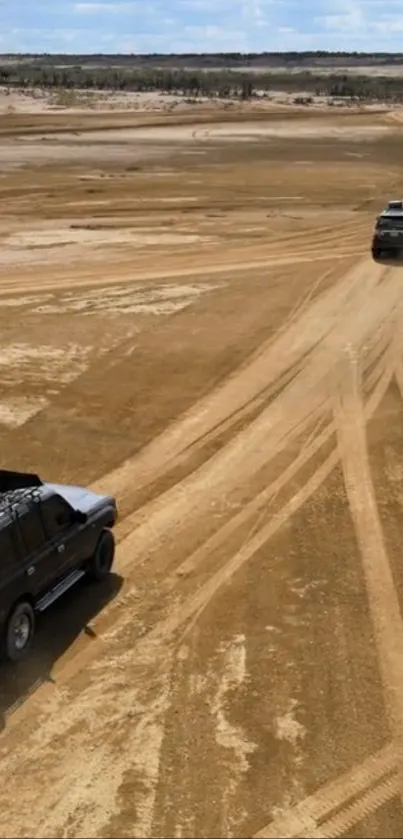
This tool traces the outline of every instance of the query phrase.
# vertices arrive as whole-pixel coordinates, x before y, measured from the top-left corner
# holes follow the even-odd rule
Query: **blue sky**
[[[0,51],[85,53],[98,52],[195,52],[329,49],[342,50],[380,50],[403,51],[403,0],[75,0],[0,0]]]

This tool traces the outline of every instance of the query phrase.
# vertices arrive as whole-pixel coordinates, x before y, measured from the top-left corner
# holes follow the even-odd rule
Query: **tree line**
[[[20,62],[46,64],[50,66],[68,66],[81,65],[141,67],[146,66],[180,68],[190,67],[194,69],[221,67],[229,68],[258,67],[256,68],[291,66],[320,66],[329,68],[339,66],[392,65],[403,65],[403,53],[333,51],[317,50],[315,51],[301,51],[248,53],[234,52],[163,54],[79,54],[43,54],[39,55],[27,54],[9,54],[0,56],[0,63],[16,64]]]
[[[373,76],[342,74],[323,74],[305,71],[290,73],[285,71],[277,73],[223,69],[214,70],[147,67],[131,67],[119,66],[95,67],[76,65],[60,67],[50,65],[38,62],[0,65],[0,85],[11,87],[51,89],[149,92],[154,91],[195,98],[202,97],[237,98],[248,99],[281,90],[290,93],[301,93],[332,98],[362,101],[378,101],[397,102],[403,100],[403,77],[393,76]]]

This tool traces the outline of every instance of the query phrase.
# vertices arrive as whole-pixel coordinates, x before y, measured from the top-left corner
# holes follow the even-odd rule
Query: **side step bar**
[[[35,610],[38,612],[43,612],[85,575],[84,570],[75,570],[62,580],[52,589],[48,592],[36,603]]]

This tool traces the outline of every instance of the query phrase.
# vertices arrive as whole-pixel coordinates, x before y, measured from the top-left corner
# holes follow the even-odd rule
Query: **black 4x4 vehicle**
[[[373,232],[371,249],[373,258],[378,259],[391,256],[399,257],[403,250],[403,204],[402,200],[391,200],[386,207],[377,218],[375,224],[375,228]]]
[[[36,613],[42,612],[85,575],[94,580],[102,580],[109,574],[114,559],[115,543],[112,530],[117,518],[116,501],[111,497],[97,495],[81,487],[43,483],[37,475],[0,470],[0,634],[2,655],[12,661],[20,660],[27,652],[34,636]]]

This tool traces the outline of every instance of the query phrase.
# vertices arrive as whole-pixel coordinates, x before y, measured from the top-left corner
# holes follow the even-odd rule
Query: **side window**
[[[13,537],[12,531],[15,525],[11,523],[0,530],[0,563],[2,572],[11,570],[18,562],[18,558]]]
[[[72,511],[69,505],[59,496],[55,495],[43,502],[41,506],[42,516],[46,533],[49,538],[54,538],[71,526],[72,521],[71,519]]]
[[[46,536],[40,515],[39,504],[34,504],[20,517],[19,522],[24,544],[29,552],[33,552],[41,548],[46,541]]]

